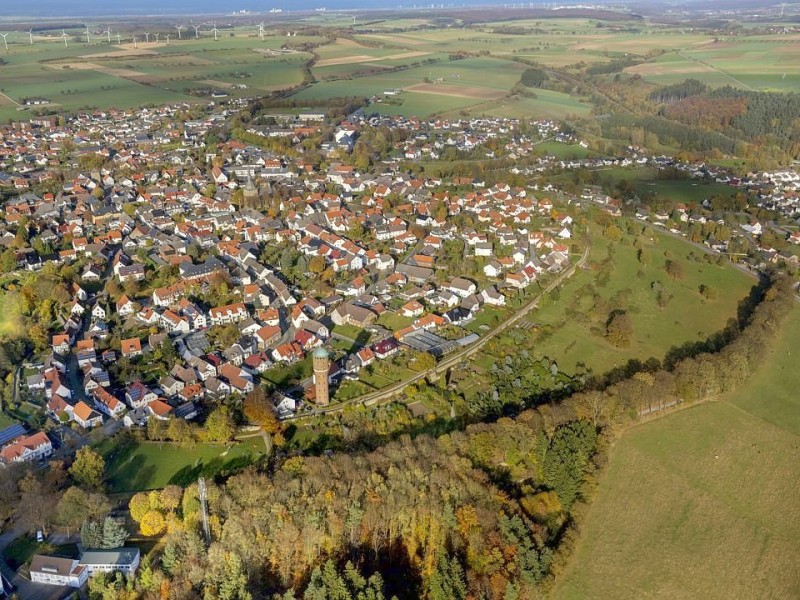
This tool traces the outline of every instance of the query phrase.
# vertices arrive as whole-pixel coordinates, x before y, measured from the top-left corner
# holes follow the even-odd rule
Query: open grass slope
[[[800,307],[793,312],[787,324],[768,355],[764,359],[764,366],[752,376],[749,385],[734,392],[725,398],[731,404],[765,421],[800,437],[800,371],[797,367],[800,354]]]
[[[589,512],[571,565],[552,595],[558,600],[648,598],[696,599],[763,598],[797,598],[800,594],[800,571],[795,558],[800,550],[800,516],[795,503],[800,449],[797,436],[725,402],[694,407],[628,431],[611,452],[609,467]]]
[[[688,258],[693,248],[684,241],[652,231],[642,236],[645,263],[640,262],[631,238],[626,235],[621,243],[613,243],[602,237],[599,231],[593,231],[589,270],[579,272],[563,285],[556,299],[547,298],[529,319],[549,334],[543,335],[531,332],[528,343],[534,352],[555,359],[563,372],[574,373],[579,364],[600,375],[633,359],[662,358],[671,348],[703,340],[725,327],[729,319],[736,316],[738,302],[745,297],[755,282],[743,273],[727,265],[717,265]],[[596,293],[607,305],[608,310],[625,310],[631,316],[634,332],[630,347],[618,348],[609,343],[603,335],[604,321],[609,313],[604,310],[585,319],[581,315],[591,314],[595,298],[586,289],[593,281]],[[607,256],[611,245],[614,250],[612,265],[605,286],[597,283],[599,265]],[[674,280],[665,271],[666,255],[684,266],[684,278]],[[653,286],[657,281],[671,298],[664,309],[659,308]],[[715,299],[705,301],[699,291],[701,283],[716,291]],[[501,349],[520,345],[507,334],[498,343]]]
[[[265,449],[261,438],[257,437],[242,443],[232,443],[227,445],[209,444],[198,444],[192,447],[168,443],[140,443],[123,451],[111,447],[101,448],[107,463],[106,473],[112,492],[132,492],[162,488],[169,484],[187,485],[201,476],[213,477],[220,473],[234,471],[251,463],[263,455]]]
[[[19,311],[19,302],[17,292],[0,292],[0,338],[7,337],[15,337],[21,334],[23,330],[22,318]]]

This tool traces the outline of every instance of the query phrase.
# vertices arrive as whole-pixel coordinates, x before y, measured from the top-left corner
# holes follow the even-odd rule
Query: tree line
[[[405,436],[371,452],[286,457],[266,472],[250,469],[208,489],[212,543],[206,548],[200,530],[200,503],[196,484],[185,489],[179,506],[166,510],[159,496],[137,499],[130,508],[142,517],[155,511],[156,531],[168,530],[160,559],[148,564],[131,597],[154,598],[166,592],[171,598],[274,598],[279,600],[337,598],[428,598],[434,600],[457,598],[513,599],[535,597],[561,569],[575,537],[576,509],[584,502],[613,430],[671,406],[704,400],[743,384],[758,366],[792,306],[794,296],[789,279],[777,277],[756,290],[753,309],[707,345],[704,352],[670,356],[663,366],[655,362],[629,369],[627,376],[603,389],[590,390],[507,417],[434,438]],[[120,586],[110,577],[108,586]]]

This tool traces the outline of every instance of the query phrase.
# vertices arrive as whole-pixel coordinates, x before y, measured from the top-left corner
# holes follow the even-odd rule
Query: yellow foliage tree
[[[140,529],[142,534],[149,537],[155,536],[160,534],[166,529],[166,522],[163,514],[156,510],[151,510],[145,514],[140,523]]]

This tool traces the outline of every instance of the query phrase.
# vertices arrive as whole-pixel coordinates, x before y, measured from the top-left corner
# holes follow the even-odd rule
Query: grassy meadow
[[[137,444],[133,448],[122,450],[110,447],[100,448],[107,462],[106,472],[111,492],[131,492],[162,488],[169,484],[187,485],[201,476],[213,477],[221,473],[234,471],[251,463],[263,456],[265,449],[262,437],[255,437],[244,442],[225,445],[215,444],[198,444],[192,447],[168,443],[145,442]]]
[[[649,230],[642,238],[645,261],[640,263],[631,237],[625,235],[621,243],[614,243],[602,237],[599,231],[593,231],[588,269],[577,273],[561,287],[556,297],[547,297],[520,325],[487,344],[486,353],[475,359],[476,366],[486,368],[513,348],[526,348],[536,354],[556,360],[561,371],[570,374],[583,369],[602,374],[633,359],[646,360],[651,357],[661,360],[671,348],[703,340],[725,327],[730,318],[735,317],[739,301],[746,297],[755,281],[731,266],[713,264],[688,258],[693,249],[683,241]],[[631,316],[634,332],[630,345],[625,348],[615,347],[604,338],[605,322],[610,311],[623,309]],[[672,279],[665,271],[666,254],[684,267],[683,279]],[[671,298],[663,309],[659,307],[653,286],[657,281]],[[699,290],[701,283],[716,291],[713,299],[704,299]],[[609,255],[610,247],[613,253],[610,269],[604,274],[600,265]]]
[[[795,310],[761,367],[748,384],[713,403],[699,405],[633,428],[624,434],[612,450],[607,472],[602,476],[596,498],[591,502],[575,555],[552,595],[559,600],[598,598],[795,598],[800,596],[800,577],[795,558],[800,548],[800,517],[795,509],[796,481],[800,471],[800,422],[796,390],[800,382],[796,361],[800,331],[800,310]]]
[[[800,454],[797,436],[726,402],[695,406],[627,431],[611,451],[610,462],[588,511],[575,554],[552,596],[559,600],[649,598],[693,599],[764,598],[796,598],[800,593],[800,573],[795,566],[800,544],[800,518],[794,504]],[[761,395],[761,389],[750,387],[750,394]]]

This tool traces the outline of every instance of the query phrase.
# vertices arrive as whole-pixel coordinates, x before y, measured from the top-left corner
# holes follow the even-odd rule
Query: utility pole
[[[209,545],[211,540],[209,524],[207,502],[207,490],[205,480],[201,477],[198,481],[198,487],[201,507],[202,523],[206,544]]]

